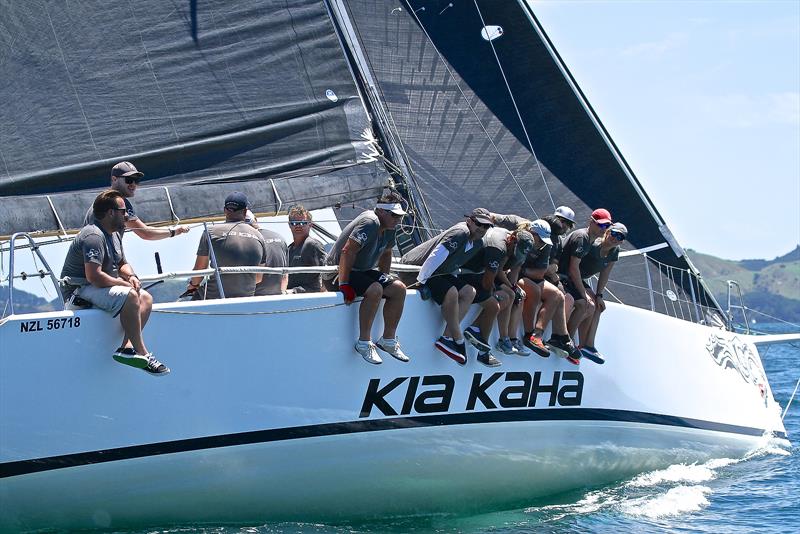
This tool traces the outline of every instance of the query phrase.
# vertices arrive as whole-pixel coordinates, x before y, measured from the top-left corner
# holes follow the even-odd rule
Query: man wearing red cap
[[[582,258],[589,252],[591,244],[597,239],[603,236],[605,230],[611,226],[611,215],[608,210],[600,208],[593,211],[587,228],[575,230],[564,241],[562,252],[559,262],[558,273],[566,291],[574,298],[574,307],[567,324],[569,334],[574,338],[579,325],[588,317],[593,317],[595,309],[595,299],[586,290],[590,288],[581,276],[580,265]],[[578,359],[574,353],[567,356],[567,360],[578,365]]]

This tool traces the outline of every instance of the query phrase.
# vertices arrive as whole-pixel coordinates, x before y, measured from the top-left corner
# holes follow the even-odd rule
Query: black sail
[[[701,314],[699,306],[717,307],[702,285],[685,271],[691,270],[681,249],[577,86],[527,4],[513,1],[479,0],[446,1],[426,0],[398,1],[334,0],[333,4],[344,4],[353,28],[351,45],[360,48],[411,172],[410,182],[416,187],[435,228],[445,228],[461,220],[467,209],[480,206],[501,213],[515,213],[532,218],[551,213],[558,204],[574,208],[580,226],[585,225],[593,208],[604,207],[629,228],[630,238],[624,248],[655,248],[647,261],[639,254],[619,260],[608,288],[623,302],[692,319]],[[651,303],[647,273],[657,296]],[[671,293],[677,295],[677,302],[663,297]]]
[[[0,236],[20,231],[78,228],[97,189],[108,185],[111,166],[120,160],[132,160],[146,176],[136,196],[137,211],[145,221],[154,222],[219,215],[225,193],[235,189],[244,190],[258,212],[284,211],[291,203],[302,202],[310,208],[377,196],[389,177],[370,155],[374,149],[368,117],[326,4],[315,0],[211,1],[120,0],[69,2],[59,0],[1,1],[0,6],[0,201]]]

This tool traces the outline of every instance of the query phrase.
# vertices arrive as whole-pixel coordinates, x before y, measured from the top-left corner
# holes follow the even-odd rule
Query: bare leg
[[[455,286],[449,288],[443,300],[441,307],[442,315],[445,321],[445,327],[443,335],[447,337],[454,337],[457,330],[460,336],[459,313],[459,294]]]
[[[587,305],[584,314],[584,318],[580,323],[578,327],[578,331],[580,338],[580,345],[586,345],[585,341],[588,337],[588,332],[596,307],[590,296],[587,300]]]
[[[152,310],[153,300],[152,295],[143,289],[140,289],[139,293],[140,305],[140,312],[141,328],[143,329],[148,321]]]
[[[458,302],[459,308],[458,312],[459,326],[457,329],[458,333],[458,337],[452,336],[456,339],[461,339],[460,323],[465,317],[476,295],[476,289],[470,285],[466,285],[458,292]]]
[[[383,287],[378,283],[374,281],[367,289],[363,296],[359,311],[359,340],[364,341],[371,341],[371,331],[375,316],[383,294]]]
[[[567,330],[566,323],[564,316],[564,296],[558,288],[545,280],[542,286],[542,294],[543,306],[538,316],[534,332],[541,336],[549,323],[553,320],[553,328],[552,332],[555,334],[566,334]]]
[[[384,323],[384,330],[383,335],[384,339],[394,339],[396,335],[396,330],[403,312],[406,293],[406,287],[400,280],[396,280],[383,289],[383,294],[386,298],[383,311]]]
[[[574,340],[579,325],[584,320],[586,309],[588,305],[586,299],[584,299],[574,301],[574,308],[567,323],[567,328],[570,335]]]
[[[514,293],[506,288],[504,288],[497,292],[503,296],[503,300],[499,302],[500,306],[500,310],[497,319],[498,329],[500,337],[503,338],[509,337],[508,333],[509,331],[509,324],[512,308]]]
[[[136,291],[130,291],[124,304],[120,314],[120,319],[125,335],[123,342],[123,346],[127,346],[129,342],[135,350],[137,354],[144,355],[149,352],[144,343],[141,331],[141,322],[140,301],[139,296]]]
[[[536,312],[541,300],[541,290],[538,284],[527,278],[522,278],[522,287],[526,293],[526,297],[523,305],[522,318],[525,333],[533,331]]]
[[[488,341],[495,319],[500,311],[500,303],[492,296],[480,303],[482,309],[476,320],[477,325],[483,338]]]
[[[511,338],[519,338],[519,326],[522,320],[523,311],[524,307],[524,301],[523,301],[516,304],[512,304],[511,311],[511,318],[510,316],[508,331]]]
[[[587,334],[584,343],[583,341],[581,345],[595,347],[595,338],[599,324],[600,318],[604,310],[599,306],[596,306],[594,314],[593,314],[587,330]]]

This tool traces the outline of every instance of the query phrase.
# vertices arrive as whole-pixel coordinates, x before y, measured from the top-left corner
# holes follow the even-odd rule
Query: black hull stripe
[[[0,478],[10,477],[51,470],[160,455],[242,445],[326,436],[409,428],[450,425],[459,425],[506,422],[555,421],[606,421],[639,423],[706,430],[752,436],[762,436],[765,431],[761,429],[651,413],[620,410],[584,408],[561,408],[557,409],[535,409],[505,410],[361,420],[256,431],[170,441],[10,462],[0,464]],[[786,439],[786,432],[778,432],[775,436]]]

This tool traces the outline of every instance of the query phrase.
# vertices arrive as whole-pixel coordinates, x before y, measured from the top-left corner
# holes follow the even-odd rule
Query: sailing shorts
[[[127,286],[123,286],[97,287],[90,284],[82,286],[75,290],[73,294],[91,303],[95,307],[114,314],[118,313],[123,307],[132,288]]]
[[[575,301],[584,300],[584,298],[568,277],[562,277],[561,281],[564,287],[564,289],[568,294],[572,295]],[[581,281],[585,289],[592,290],[588,283],[584,280]]]
[[[357,296],[363,296],[369,286],[377,281],[384,289],[399,278],[391,274],[383,273],[378,270],[368,270],[366,271],[351,271],[349,279],[349,283],[353,288]],[[338,276],[336,280],[322,280],[329,291],[338,291]]]
[[[476,289],[476,295],[473,301],[473,304],[477,304],[483,302],[493,295],[493,291],[489,291],[483,288],[482,282],[484,275],[483,273],[467,273],[459,275],[462,280]],[[497,288],[496,283],[494,288]]]
[[[468,284],[460,277],[450,274],[438,275],[433,276],[427,280],[425,285],[429,288],[433,299],[437,304],[442,305],[445,297],[450,288],[455,287],[457,292],[459,291]]]

